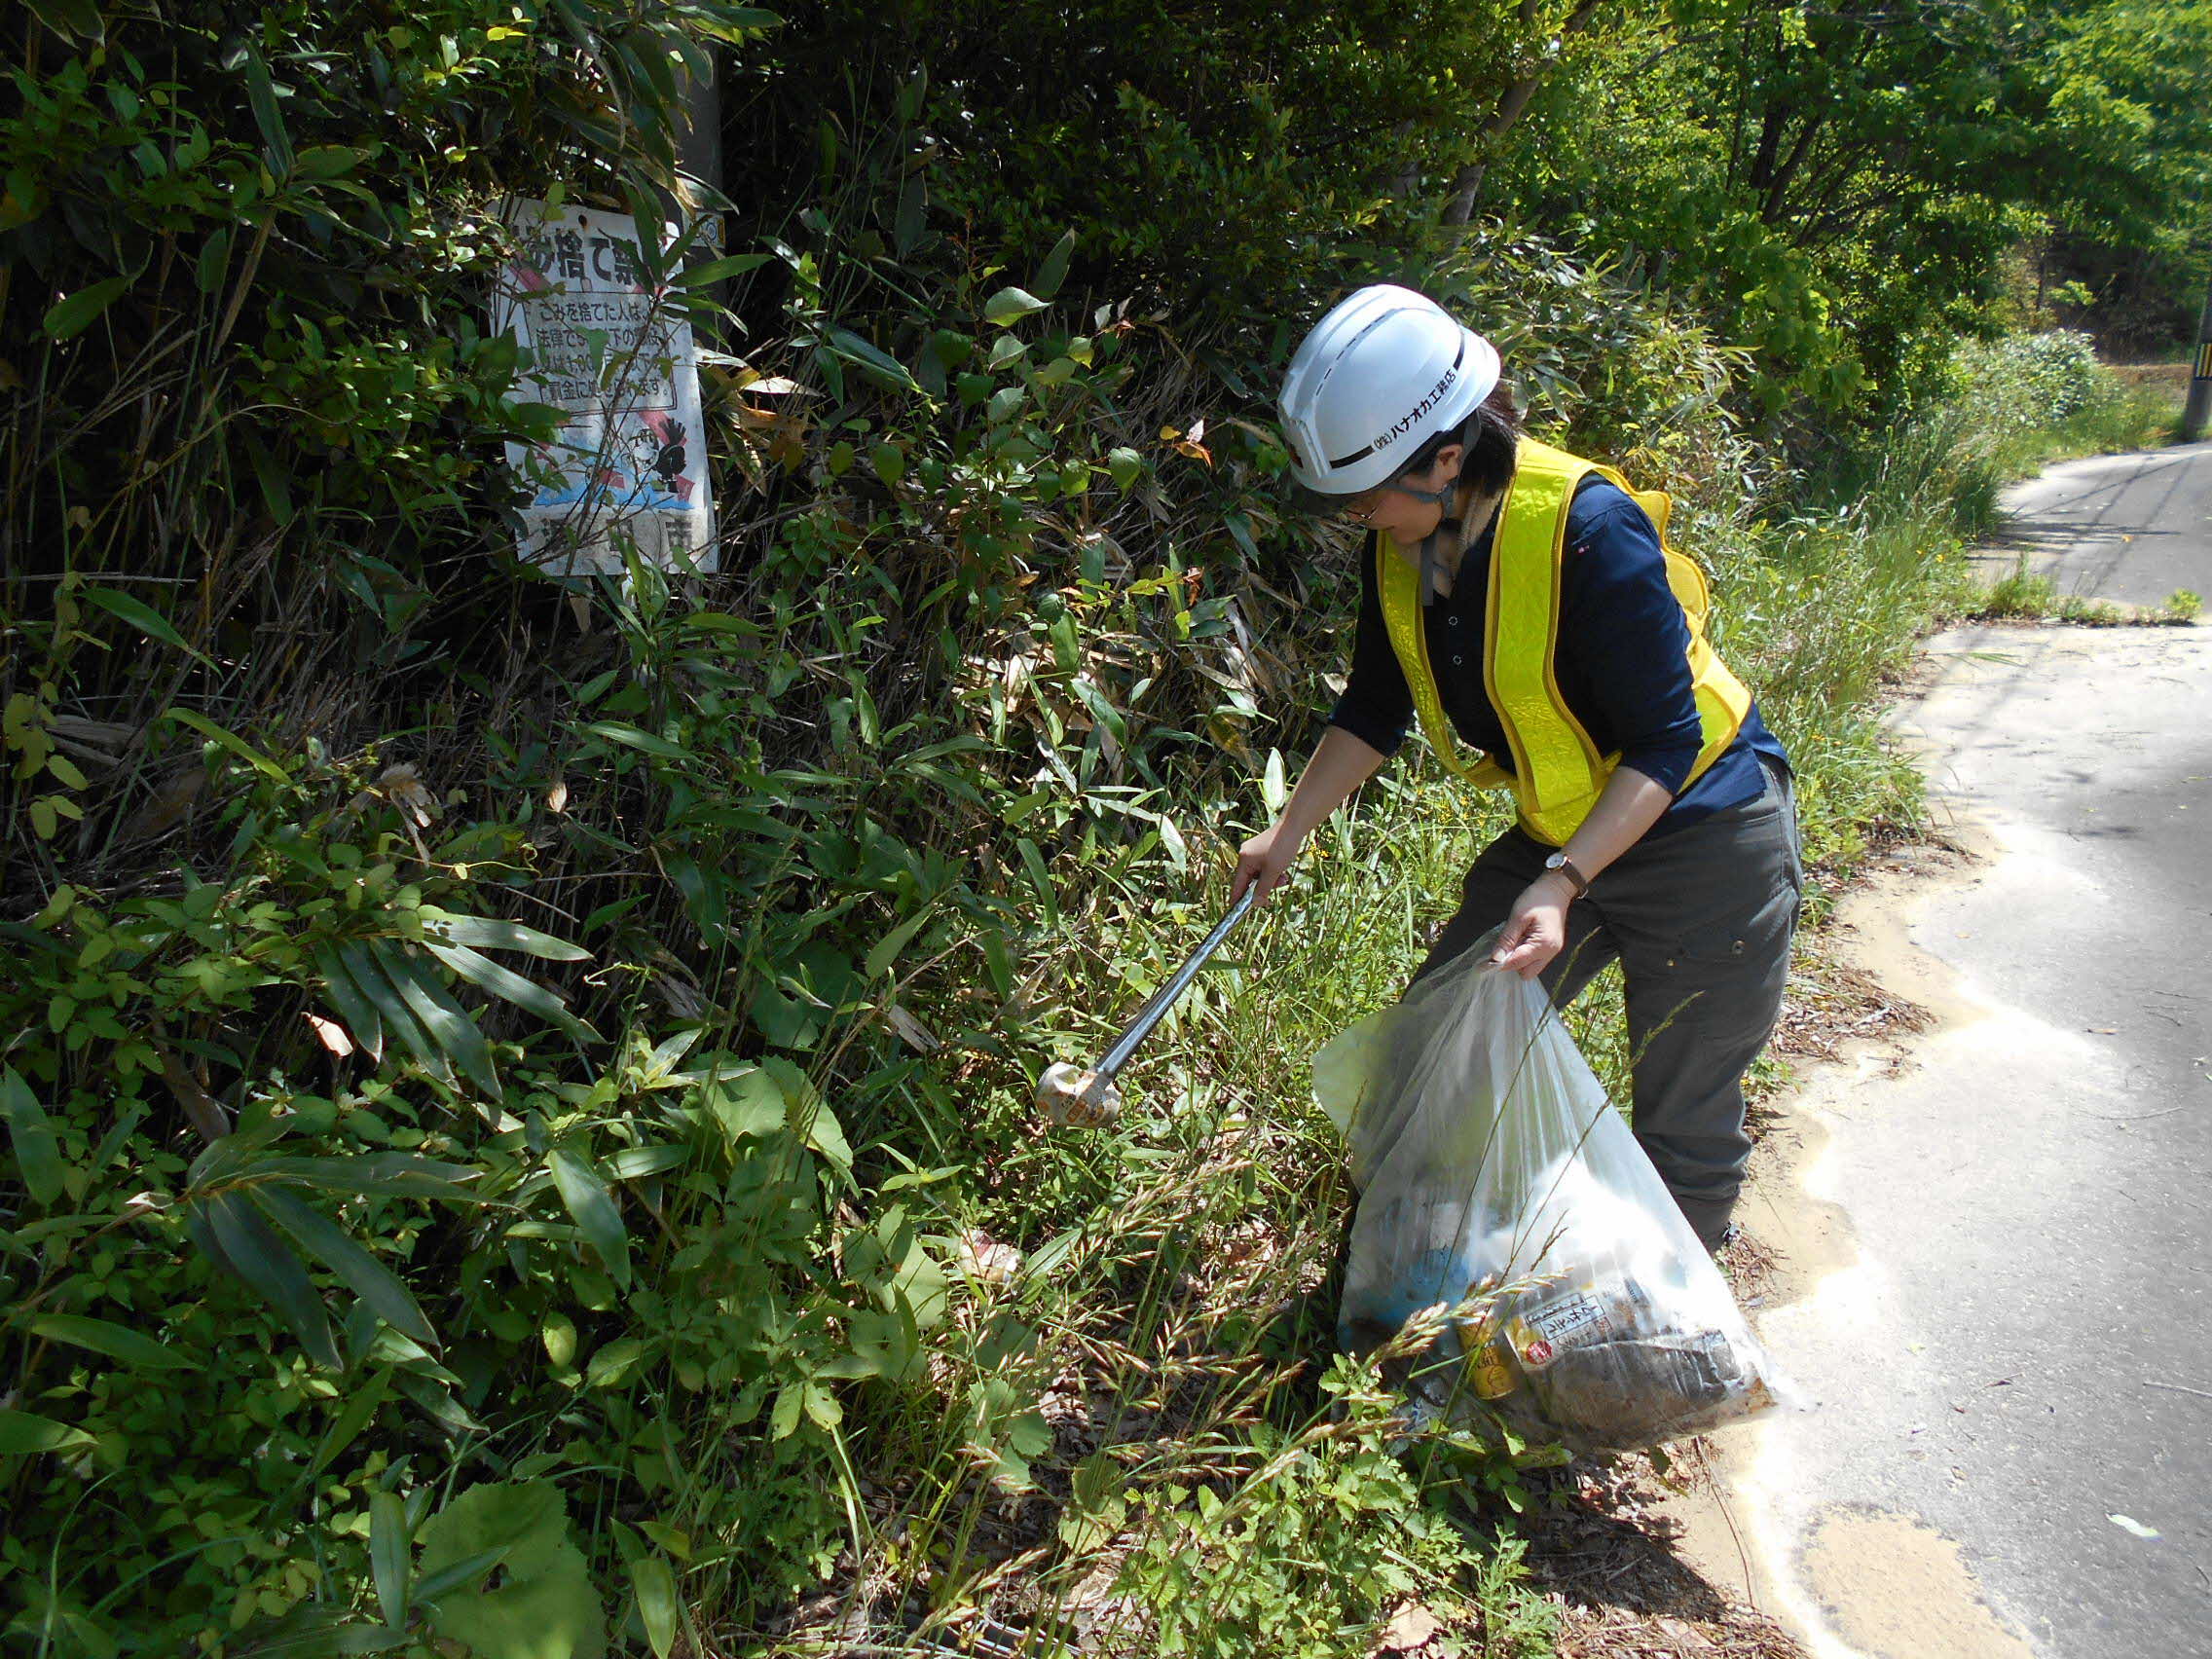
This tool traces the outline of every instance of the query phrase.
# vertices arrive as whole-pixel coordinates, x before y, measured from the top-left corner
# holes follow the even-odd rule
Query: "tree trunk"
[[[1493,143],[1521,120],[1541,85],[1543,77],[1541,70],[1509,84],[1479,131],[1484,158],[1461,166],[1455,177],[1442,222],[1453,227],[1469,223],[1490,163],[1488,159]],[[1585,29],[1607,0],[1580,0],[1560,25],[1559,37],[1563,42]],[[1524,0],[1520,10],[1522,22],[1531,25],[1535,22],[1535,0]]]

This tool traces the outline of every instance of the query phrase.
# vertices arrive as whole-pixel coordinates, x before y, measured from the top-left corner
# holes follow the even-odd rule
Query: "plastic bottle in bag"
[[[1314,1056],[1316,1097],[1344,1133],[1360,1201],[1353,1222],[1339,1330],[1340,1346],[1366,1353],[1393,1341],[1417,1313],[1449,1310],[1429,1350],[1392,1373],[1431,1414],[1478,1424],[1491,1413],[1527,1435],[1588,1451],[1635,1449],[1750,1418],[1779,1403],[1784,1389],[1714,1264],[1581,1056],[1538,984],[1490,966],[1488,939],[1416,983],[1400,1003],[1347,1029]]]

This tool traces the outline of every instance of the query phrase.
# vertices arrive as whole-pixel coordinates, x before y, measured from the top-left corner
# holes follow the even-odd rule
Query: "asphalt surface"
[[[2212,1654],[2212,626],[2162,629],[1973,628],[1932,644],[1933,685],[1903,714],[1904,732],[1923,752],[1939,818],[1981,856],[1951,881],[1901,890],[1909,951],[1956,999],[1950,1015],[1899,1068],[1829,1077],[1809,1097],[1829,1137],[1793,1195],[1761,1194],[1761,1202],[1840,1205],[1858,1259],[1759,1322],[1770,1348],[1823,1405],[1809,1416],[1772,1419],[1741,1455],[1737,1509],[1776,1599],[1825,1655],[1899,1659],[2036,1655],[2040,1659],[2201,1659]],[[2153,606],[2178,586],[2212,595],[2212,444],[2063,466],[2019,494],[2023,528],[2065,589]],[[1952,1567],[1916,1575],[1900,1531],[1940,1545]]]
[[[2065,462],[2008,492],[2004,502],[2012,518],[1998,544],[1977,557],[1991,575],[2003,574],[2024,557],[2030,570],[2050,575],[2061,593],[2102,598],[2136,607],[2157,608],[2179,588],[2212,601],[2212,561],[2206,560],[2207,530],[2212,521],[2212,442]]]

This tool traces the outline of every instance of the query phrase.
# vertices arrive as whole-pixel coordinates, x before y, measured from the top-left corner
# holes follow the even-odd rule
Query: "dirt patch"
[[[1802,967],[1787,997],[1772,1046],[1775,1052],[1793,1061],[1840,1063],[1849,1045],[1902,1037],[1927,1028],[1935,1019],[1927,1009],[1886,987],[1873,974],[1843,959],[1824,959]]]
[[[2164,387],[2178,394],[2185,393],[2193,375],[2193,363],[2186,360],[2108,365],[2113,374],[2133,384]]]
[[[1645,1656],[1698,1656],[1702,1659],[1806,1659],[1806,1650],[1781,1624],[1685,1563],[1678,1548],[1682,1525],[1671,1507],[1671,1493],[1646,1457],[1608,1458],[1567,1471],[1553,1504],[1529,1526],[1531,1576],[1563,1610],[1558,1651],[1564,1659],[1641,1659]],[[1702,1480],[1702,1442],[1691,1442],[1675,1465],[1671,1483],[1680,1487]]]
[[[1886,1513],[1841,1510],[1821,1517],[1810,1531],[1803,1553],[1803,1576],[1838,1638],[1868,1659],[2035,1659],[2032,1648],[1980,1596],[1978,1585],[1957,1543],[1916,1518]]]

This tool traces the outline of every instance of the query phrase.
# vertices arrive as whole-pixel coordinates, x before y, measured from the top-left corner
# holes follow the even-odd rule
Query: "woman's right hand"
[[[1231,890],[1232,903],[1240,898],[1249,884],[1257,887],[1256,903],[1265,903],[1272,890],[1284,880],[1303,844],[1304,837],[1285,834],[1283,823],[1279,821],[1246,841],[1240,849]]]

